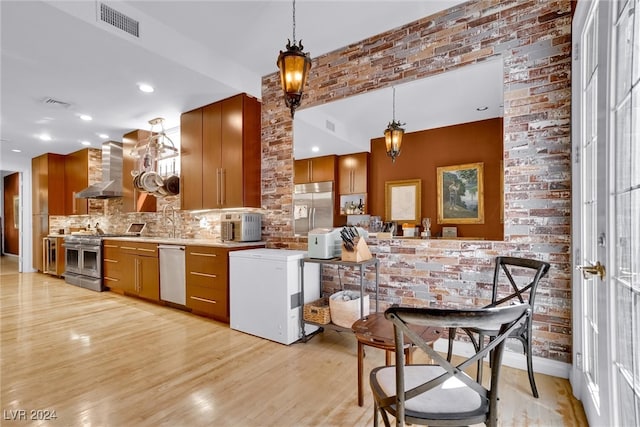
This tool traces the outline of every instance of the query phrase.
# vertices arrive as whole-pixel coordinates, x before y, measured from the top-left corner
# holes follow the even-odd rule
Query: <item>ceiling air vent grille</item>
[[[100,3],[100,20],[126,32],[136,37],[139,37],[139,22],[112,8],[103,3]]]
[[[68,108],[72,105],[71,104],[67,102],[61,101],[51,97],[47,97],[42,100],[42,103],[48,106],[55,107],[59,107]]]

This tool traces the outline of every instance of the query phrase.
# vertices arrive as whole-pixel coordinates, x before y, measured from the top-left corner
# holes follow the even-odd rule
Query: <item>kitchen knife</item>
[[[346,229],[344,227],[340,232],[343,242],[344,246],[347,251],[352,252],[354,249],[354,244],[353,240]]]

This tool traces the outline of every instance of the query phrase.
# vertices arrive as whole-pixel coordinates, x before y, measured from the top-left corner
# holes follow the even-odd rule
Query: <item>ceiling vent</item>
[[[325,125],[325,127],[329,130],[333,132],[335,132],[335,124],[329,120],[326,120]]]
[[[120,12],[110,7],[103,3],[99,3],[100,8],[99,11],[99,19],[104,22],[111,25],[136,37],[139,37],[139,22]]]
[[[48,106],[55,107],[69,108],[71,105],[71,103],[66,102],[58,100],[54,98],[48,97],[47,97],[42,100],[43,104]]]

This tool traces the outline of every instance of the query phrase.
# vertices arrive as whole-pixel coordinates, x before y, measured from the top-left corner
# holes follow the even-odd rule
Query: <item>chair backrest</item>
[[[472,309],[449,309],[427,308],[391,307],[385,313],[385,317],[394,324],[396,365],[396,417],[401,426],[405,418],[405,401],[434,388],[453,377],[461,381],[487,402],[486,413],[481,415],[486,419],[478,421],[477,414],[467,420],[458,420],[464,425],[485,422],[489,425],[497,425],[497,396],[499,375],[504,347],[504,341],[517,326],[520,321],[528,315],[531,307],[527,304],[518,304],[499,307]],[[443,328],[484,328],[500,324],[500,332],[488,345],[455,366],[426,343],[409,325],[433,326]],[[434,363],[445,369],[443,374],[405,392],[403,347],[405,336],[429,356]],[[492,366],[490,387],[486,388],[480,383],[474,380],[475,376],[464,373],[465,368],[472,366],[490,352]]]
[[[545,276],[549,270],[550,264],[546,262],[532,259],[514,257],[496,256],[494,275],[491,306],[497,306],[505,304],[518,303],[526,303],[530,305],[533,310],[537,288],[541,278]]]

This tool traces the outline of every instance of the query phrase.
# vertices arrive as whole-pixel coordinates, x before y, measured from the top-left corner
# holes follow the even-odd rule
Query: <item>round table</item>
[[[362,388],[363,370],[364,346],[369,346],[385,350],[385,362],[387,366],[391,366],[391,355],[395,350],[394,328],[392,323],[384,317],[384,313],[380,312],[376,312],[368,315],[356,321],[351,327],[354,332],[358,343],[357,355],[358,359],[358,405],[363,407],[363,392]],[[442,333],[442,328],[412,325],[411,328],[420,335],[423,340],[432,346]],[[412,364],[412,353],[414,345],[405,335],[405,342],[404,351],[406,364]]]

